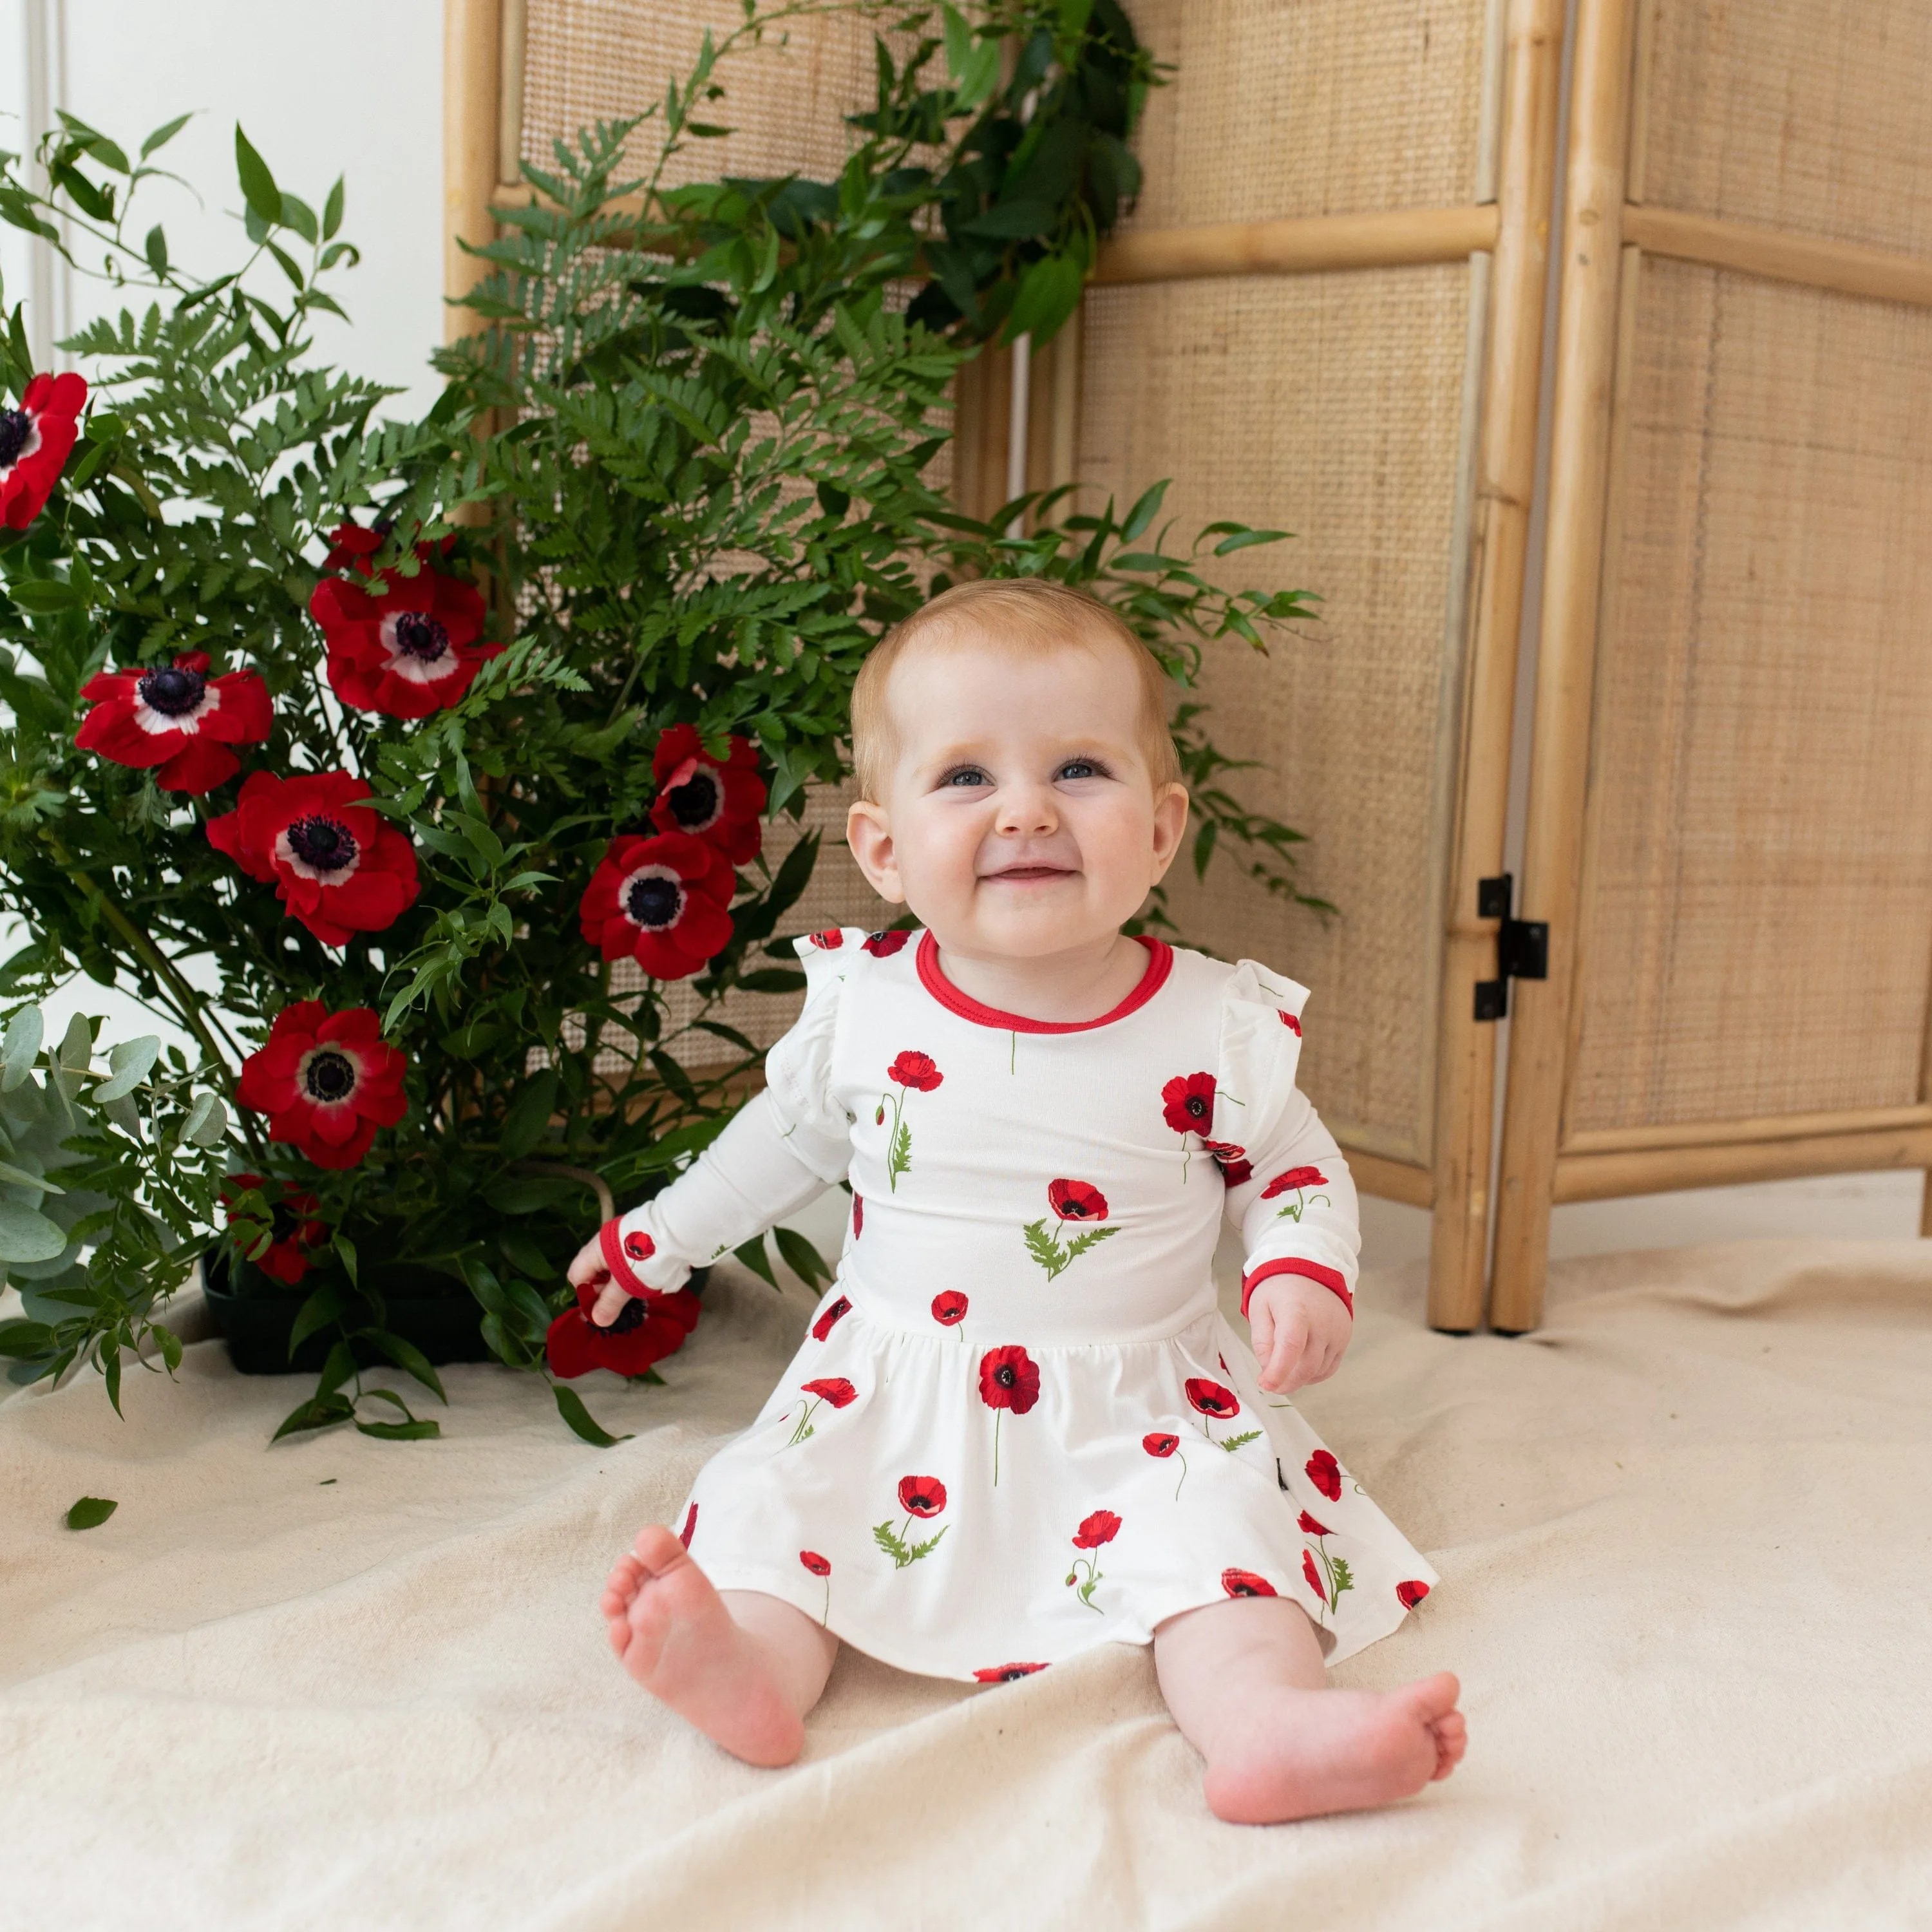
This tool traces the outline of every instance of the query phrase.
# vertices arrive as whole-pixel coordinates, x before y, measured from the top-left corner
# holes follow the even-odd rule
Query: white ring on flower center
[[[37,412],[22,412],[27,415],[28,425],[26,439],[11,464],[0,467],[0,481],[10,475],[14,469],[40,449],[42,441],[40,429],[40,417]]]
[[[299,1060],[295,1076],[298,1095],[314,1106],[340,1106],[350,1103],[361,1080],[361,1069],[355,1056],[336,1042],[322,1042],[313,1048]],[[320,1055],[328,1054],[343,1061],[349,1069],[350,1084],[341,1095],[332,1100],[316,1094],[309,1085],[308,1076],[312,1063]]]
[[[211,678],[206,682],[201,699],[193,710],[172,716],[152,709],[141,695],[139,680],[136,680],[134,716],[137,726],[146,733],[158,735],[176,730],[192,736],[198,734],[201,722],[220,707],[222,695]]]
[[[388,657],[382,669],[405,681],[422,684],[434,684],[447,678],[460,668],[461,661],[456,648],[448,641],[447,627],[425,612],[401,611],[386,614],[381,620],[378,635]],[[445,646],[435,658],[426,659],[408,652],[396,637],[396,625],[404,616],[415,616],[436,622],[444,631]]]
[[[626,876],[620,886],[618,896],[619,909],[625,919],[643,932],[662,932],[674,928],[685,909],[687,897],[683,880],[674,869],[658,863],[640,867]],[[638,884],[654,880],[662,880],[674,888],[674,898],[670,916],[653,925],[646,926],[634,916],[632,911],[632,894]]]
[[[324,872],[317,870],[296,854],[291,845],[286,826],[277,833],[274,850],[274,859],[302,878],[338,886],[354,875],[359,868],[364,848],[363,841],[356,838],[355,854],[346,865]],[[304,818],[325,815],[319,813],[307,813]]]

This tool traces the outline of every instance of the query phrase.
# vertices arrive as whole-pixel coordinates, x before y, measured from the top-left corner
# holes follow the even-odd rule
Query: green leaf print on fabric
[[[1120,1516],[1103,1508],[1089,1514],[1071,1540],[1076,1550],[1089,1552],[1084,1556],[1076,1556],[1065,1580],[1068,1587],[1076,1587],[1081,1604],[1099,1614],[1106,1614],[1091,1601],[1096,1588],[1104,1578],[1098,1567],[1097,1550],[1113,1540],[1122,1525]]]
[[[890,1191],[896,1192],[898,1179],[910,1168],[910,1131],[903,1117],[909,1090],[931,1091],[942,1084],[944,1076],[930,1056],[918,1051],[902,1050],[887,1068],[888,1079],[899,1088],[898,1094],[884,1093],[875,1114],[875,1124],[884,1125],[887,1106],[892,1110],[893,1126],[889,1144],[887,1168]]]
[[[1103,1222],[1109,1210],[1106,1196],[1088,1182],[1058,1178],[1048,1184],[1047,1196],[1055,1224],[1050,1227],[1047,1216],[1024,1226],[1022,1232],[1030,1257],[1045,1270],[1049,1283],[1078,1256],[1120,1230],[1118,1226],[1088,1226],[1061,1245],[1059,1233],[1070,1223]]]
[[[1232,1453],[1259,1438],[1262,1431],[1251,1430],[1225,1438],[1214,1438],[1223,1450]]]
[[[898,1503],[908,1514],[900,1529],[895,1532],[890,1518],[873,1528],[874,1538],[881,1550],[892,1558],[895,1569],[902,1569],[930,1554],[938,1546],[950,1524],[928,1540],[910,1545],[906,1540],[914,1520],[928,1520],[943,1512],[946,1503],[946,1491],[943,1483],[934,1478],[909,1475],[902,1479],[898,1487]]]
[[[1326,1613],[1334,1613],[1341,1594],[1354,1588],[1350,1568],[1346,1558],[1331,1557],[1325,1549],[1325,1538],[1332,1532],[1306,1510],[1300,1513],[1299,1526],[1304,1534],[1316,1538],[1314,1548],[1304,1547],[1303,1564],[1304,1576],[1323,1601]]]

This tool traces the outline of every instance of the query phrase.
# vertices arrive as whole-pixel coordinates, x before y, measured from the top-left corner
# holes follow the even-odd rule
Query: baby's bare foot
[[[610,1574],[600,1603],[614,1653],[634,1680],[734,1755],[754,1764],[772,1767],[791,1763],[803,1747],[803,1726],[762,1644],[736,1624],[716,1591],[671,1532],[650,1526],[638,1533],[633,1554],[620,1558]]]
[[[1264,1824],[1382,1805],[1407,1796],[1450,1773],[1465,1752],[1467,1727],[1456,1705],[1460,1688],[1454,1676],[1444,1672],[1387,1694],[1276,1688],[1255,1699],[1250,1722],[1208,1762],[1204,1790],[1211,1810],[1228,1822]]]

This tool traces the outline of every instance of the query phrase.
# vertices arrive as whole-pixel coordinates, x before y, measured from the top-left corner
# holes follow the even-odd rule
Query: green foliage
[[[877,1545],[893,1560],[895,1568],[902,1568],[932,1552],[946,1532],[945,1527],[932,1538],[914,1543],[908,1543],[902,1532],[894,1531],[890,1519],[874,1527],[873,1533]],[[910,1518],[904,1526],[909,1528]]]
[[[84,1496],[76,1500],[65,1514],[64,1521],[70,1529],[84,1530],[101,1526],[109,1520],[118,1508],[118,1499]]]

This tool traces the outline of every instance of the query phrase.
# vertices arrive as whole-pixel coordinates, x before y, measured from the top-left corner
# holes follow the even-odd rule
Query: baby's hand
[[[1268,1276],[1252,1291],[1248,1311],[1254,1352],[1260,1367],[1260,1385],[1267,1391],[1285,1394],[1325,1379],[1338,1367],[1352,1332],[1352,1316],[1340,1300],[1328,1288],[1303,1276],[1282,1274]]]
[[[566,1276],[573,1287],[601,1285],[601,1290],[591,1311],[591,1319],[599,1328],[608,1328],[615,1322],[629,1298],[626,1291],[610,1278],[598,1237],[593,1237],[582,1246],[569,1265]]]

